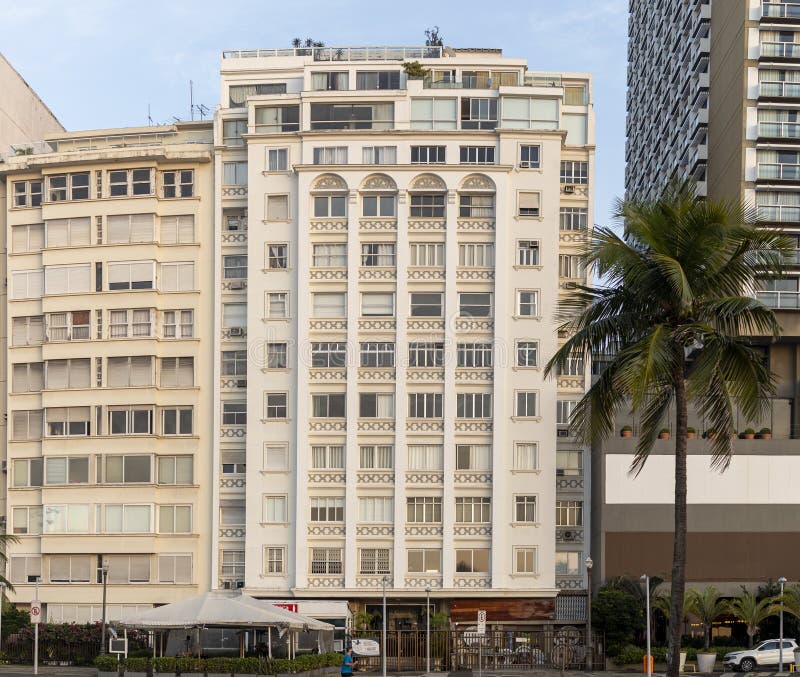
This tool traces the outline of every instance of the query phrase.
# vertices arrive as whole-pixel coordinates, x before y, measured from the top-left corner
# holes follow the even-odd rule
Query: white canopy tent
[[[274,627],[282,634],[289,630],[294,636],[301,631],[334,631],[334,626],[254,598],[237,591],[211,591],[194,597],[153,608],[141,613],[125,617],[119,623],[124,626],[142,629],[159,630],[201,628],[267,628],[270,640],[268,644],[271,652],[271,632]],[[290,658],[295,642],[290,642]]]

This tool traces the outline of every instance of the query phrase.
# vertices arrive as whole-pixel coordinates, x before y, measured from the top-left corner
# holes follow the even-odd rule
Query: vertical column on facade
[[[289,412],[295,411],[295,427],[290,446],[294,451],[294,463],[290,458],[290,468],[294,468],[295,500],[289,499],[289,504],[294,506],[294,514],[289,516],[290,523],[294,520],[294,549],[296,565],[288,570],[294,570],[294,587],[307,588],[309,568],[307,539],[309,512],[308,490],[307,485],[309,457],[308,433],[309,427],[309,372],[310,361],[306,359],[311,348],[306,339],[309,335],[310,309],[309,271],[311,266],[310,222],[309,213],[310,177],[306,174],[299,174],[297,191],[297,254],[296,299],[290,299],[295,315],[294,336],[298,358],[295,373],[292,380],[295,395],[289,394]]]
[[[456,279],[458,260],[457,218],[458,214],[457,193],[455,189],[448,188],[446,214],[445,267],[445,331],[444,340],[445,354],[443,412],[443,487],[442,510],[442,577],[443,588],[452,588],[455,568],[454,528],[455,516],[454,476],[455,470],[455,431],[456,409],[455,375],[456,363],[455,355],[457,336],[456,338],[457,296]]]
[[[219,584],[219,531],[220,509],[221,413],[221,296],[218,292],[214,299],[214,316],[204,321],[210,325],[213,339],[213,364],[212,373],[214,393],[212,419],[210,423],[212,450],[211,524],[210,580],[210,589],[217,589]],[[213,290],[221,290],[222,249],[222,205],[221,201],[222,167],[222,154],[216,153],[214,159],[214,193],[215,197],[214,214],[215,227],[214,232],[214,253]],[[258,473],[259,464],[247,464],[246,479],[246,487],[258,487],[261,483],[254,478]],[[195,423],[200,431],[200,420]]]
[[[358,283],[360,259],[358,203],[358,191],[350,190],[348,198],[347,251],[348,278],[347,287],[347,337],[348,355],[346,371],[346,436],[345,533],[344,559],[345,587],[351,589],[356,588],[356,574],[358,570],[357,551],[357,522],[358,514],[357,473],[359,464],[358,431],[359,398],[358,385],[358,359],[360,303]]]
[[[509,451],[512,443],[507,440],[506,430],[510,417],[508,409],[508,387],[506,377],[514,359],[514,337],[509,319],[513,314],[514,292],[510,274],[515,262],[515,241],[510,230],[510,217],[508,213],[508,204],[511,198],[507,193],[507,177],[497,177],[495,200],[495,245],[493,385],[492,456],[492,529],[490,573],[492,587],[498,588],[509,587],[508,571],[511,554],[507,549],[506,531],[510,522],[509,509],[510,501],[506,481],[510,467],[508,459],[513,458]]]
[[[405,537],[406,505],[407,435],[407,407],[408,403],[407,386],[407,329],[409,313],[408,274],[409,257],[408,230],[408,222],[409,208],[407,191],[401,189],[398,194],[396,260],[396,325],[395,348],[395,410],[394,483],[394,536],[393,573],[394,587],[404,587],[407,564]]]

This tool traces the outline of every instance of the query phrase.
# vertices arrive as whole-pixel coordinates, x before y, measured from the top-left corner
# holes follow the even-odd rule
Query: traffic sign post
[[[34,674],[38,676],[39,632],[39,625],[41,621],[41,603],[38,596],[40,578],[36,577],[35,598],[31,603],[30,614],[31,622],[34,626]]]
[[[41,602],[38,600],[32,600],[30,608],[30,622],[33,624],[39,624],[41,620]]]
[[[486,633],[486,610],[479,610],[477,617],[477,632],[479,648],[479,656],[478,675],[481,677],[482,673],[482,647],[483,639]]]

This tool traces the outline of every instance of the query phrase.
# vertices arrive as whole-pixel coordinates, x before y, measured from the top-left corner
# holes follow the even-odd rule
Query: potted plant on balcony
[[[770,440],[772,437],[771,429],[767,427],[764,427],[759,431],[758,436],[759,439]]]
[[[621,428],[621,436],[624,438],[628,438],[632,437],[633,430],[631,425],[626,425]]]
[[[746,428],[741,435],[742,439],[746,439],[751,440],[755,438],[755,430],[752,428]]]
[[[419,80],[424,78],[429,72],[429,70],[416,61],[403,62],[403,68],[409,80]]]
[[[696,429],[692,427],[687,427],[687,439],[695,439],[696,435]]]
[[[666,440],[670,439],[670,432],[668,428],[662,428],[659,433],[658,437],[659,439]]]

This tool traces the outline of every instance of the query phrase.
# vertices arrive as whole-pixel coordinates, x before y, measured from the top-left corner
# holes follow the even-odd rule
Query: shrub
[[[148,658],[130,657],[123,660],[123,661],[126,672],[147,672]]]
[[[118,664],[119,662],[116,655],[110,654],[103,654],[97,656],[94,661],[94,665],[99,671],[110,672],[114,672],[118,670]]]
[[[176,672],[176,658],[172,657],[162,657],[158,658],[154,658],[152,662],[153,664],[153,671],[160,673],[172,673]]]
[[[667,655],[667,647],[651,647],[651,654],[656,662],[665,662]]]
[[[294,661],[287,659],[273,659],[269,661],[268,668],[268,674],[290,673],[294,671]]]
[[[181,675],[186,674],[190,674],[205,673],[205,661],[202,659],[185,657],[187,658],[177,658],[174,665],[176,671],[179,671]]]
[[[627,645],[622,647],[615,659],[615,662],[620,665],[641,664],[644,658],[645,650],[632,645]]]
[[[598,592],[592,604],[592,621],[597,630],[605,634],[608,654],[613,657],[618,655],[627,645],[631,645],[637,634],[643,627],[644,615],[640,601],[628,592],[620,589],[603,586]]]

